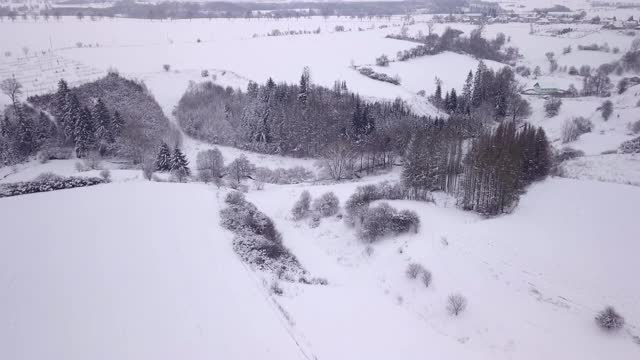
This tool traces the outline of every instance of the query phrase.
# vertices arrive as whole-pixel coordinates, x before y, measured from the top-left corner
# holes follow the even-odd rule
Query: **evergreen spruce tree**
[[[434,100],[437,106],[441,106],[442,102],[442,89],[441,82],[440,80],[436,78],[436,88],[434,96]]]
[[[473,73],[474,72],[470,71],[466,79],[465,84],[463,88],[462,99],[462,103],[459,105],[462,105],[465,109],[470,106],[471,102],[473,88],[473,84],[474,80]]]
[[[112,133],[113,120],[111,118],[110,114],[103,101],[99,98],[94,106],[92,114],[95,127],[95,132],[96,142],[103,145],[111,143],[115,140]]]
[[[34,141],[37,148],[41,148],[48,140],[54,136],[56,130],[55,125],[44,112],[40,112],[37,123],[35,127],[35,139]]]
[[[173,153],[171,157],[171,172],[175,174],[179,177],[182,178],[190,175],[190,170],[188,166],[188,162],[185,155],[184,155],[179,148],[176,148]]]
[[[69,91],[67,98],[67,106],[64,113],[63,118],[62,124],[65,137],[69,142],[75,143],[75,129],[81,115],[82,109],[79,101],[76,95]]]
[[[59,124],[63,125],[65,119],[64,116],[67,110],[69,97],[69,90],[67,82],[62,78],[58,83],[58,89],[55,95],[54,100],[54,105],[53,114],[58,120]]]
[[[458,98],[455,89],[452,89],[450,94],[449,101],[449,112],[453,113],[454,112],[457,110],[458,106]]]
[[[8,137],[12,137],[14,134],[15,128],[14,124],[10,121],[9,117],[6,113],[0,127],[0,135],[1,135],[8,138]]]
[[[310,84],[310,75],[309,68],[305,67],[301,76],[299,84],[299,89],[298,100],[302,103],[306,105],[308,99],[308,95]]]
[[[112,122],[111,127],[111,134],[114,140],[118,138],[122,133],[122,132],[124,125],[124,120],[121,115],[118,111],[115,111],[112,118],[111,119]]]
[[[485,96],[487,92],[485,86],[488,86],[483,81],[485,77],[485,72],[488,70],[486,66],[483,61],[480,61],[474,77],[473,90],[471,97],[471,103],[472,107],[478,107],[486,100]]]
[[[156,160],[156,170],[162,172],[171,170],[172,161],[171,156],[171,151],[169,147],[166,143],[163,143],[160,148]]]
[[[93,123],[90,110],[86,107],[83,107],[80,111],[80,113],[77,119],[73,133],[77,157],[80,158],[87,156],[89,152],[93,147],[94,143],[94,136]]]
[[[19,119],[16,130],[16,134],[17,146],[19,151],[21,155],[26,156],[30,155],[34,150],[34,124],[30,116],[24,116]]]

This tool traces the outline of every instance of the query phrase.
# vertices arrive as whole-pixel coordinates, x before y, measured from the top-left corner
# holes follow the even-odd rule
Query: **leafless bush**
[[[101,161],[101,157],[100,156],[97,152],[93,151],[92,150],[83,160],[83,162],[85,166],[88,170],[98,170],[102,169]]]
[[[450,314],[454,316],[457,316],[466,309],[467,301],[465,297],[459,294],[453,294],[448,297],[447,305],[447,309]]]
[[[311,197],[309,191],[303,191],[300,197],[292,209],[292,216],[295,221],[300,220],[304,218],[309,214],[310,210]]]
[[[110,182],[111,180],[111,174],[110,170],[106,169],[105,169],[100,172],[101,179],[102,178],[106,182]]]
[[[409,264],[407,269],[406,272],[408,278],[413,280],[417,278],[420,273],[425,270],[423,266],[419,264],[415,263],[410,263],[412,264]]]
[[[596,316],[595,320],[600,327],[605,330],[610,331],[616,330],[621,328],[624,326],[625,322],[624,318],[616,312],[614,308],[610,306],[608,306]]]
[[[323,174],[334,180],[340,180],[351,177],[353,175],[354,169],[355,154],[351,146],[345,143],[336,143],[328,148],[324,155],[322,160],[320,160],[319,165]]]
[[[171,67],[170,66],[169,64],[165,64],[164,63],[163,68],[165,72],[169,72]]]
[[[432,275],[430,271],[426,270],[424,270],[420,275],[420,279],[425,286],[425,287],[429,287],[431,283],[432,279]]]
[[[206,183],[213,182],[218,184],[223,175],[224,169],[224,162],[222,153],[216,148],[200,151],[197,156],[196,165],[199,179]]]
[[[153,175],[156,168],[156,165],[154,161],[150,159],[146,159],[148,160],[143,161],[141,168],[143,173],[143,177],[148,180],[152,180]]]
[[[562,142],[565,143],[571,142],[577,140],[582,134],[591,132],[593,126],[591,122],[587,119],[583,117],[575,117],[571,119],[567,119],[563,125],[562,132]]]
[[[323,217],[328,217],[333,216],[337,214],[339,210],[339,200],[337,196],[332,192],[327,192],[313,202],[313,210],[318,213]]]
[[[277,281],[273,281],[270,286],[270,292],[275,295],[282,296],[284,292]]]
[[[397,210],[386,203],[383,203],[371,209],[367,208],[363,211],[361,225],[358,231],[358,236],[363,240],[369,242],[373,242],[383,237],[393,234],[401,234],[413,230],[417,232],[419,225],[419,219],[415,212],[404,210],[398,214]]]

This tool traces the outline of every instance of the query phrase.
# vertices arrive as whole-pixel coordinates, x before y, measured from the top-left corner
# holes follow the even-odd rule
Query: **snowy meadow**
[[[637,359],[640,355],[639,236],[634,226],[640,207],[640,30],[612,29],[590,20],[596,16],[640,16],[639,8],[612,9],[574,0],[562,3],[586,14],[576,22],[552,24],[486,20],[482,26],[461,17],[417,14],[376,17],[319,16],[292,18],[135,19],[119,18],[3,19],[0,57],[1,104],[0,139],[0,359],[243,359],[260,357],[270,359]],[[502,8],[528,12],[529,1],[508,1]]]

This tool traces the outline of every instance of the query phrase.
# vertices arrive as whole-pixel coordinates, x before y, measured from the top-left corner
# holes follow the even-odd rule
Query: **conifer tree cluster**
[[[532,182],[546,176],[550,169],[550,147],[544,130],[526,124],[519,130],[513,122],[506,122],[499,125],[495,131],[485,130],[482,135],[474,139],[467,138],[460,130],[459,120],[454,118],[447,121],[437,120],[418,130],[407,147],[402,175],[403,182],[415,198],[422,198],[425,192],[440,190],[456,195],[461,206],[466,209],[489,215],[495,215],[509,210],[516,202],[525,187]],[[471,148],[465,154],[463,145],[465,141],[471,141]]]
[[[508,119],[514,121],[519,121],[529,116],[531,112],[530,104],[519,94],[514,73],[509,67],[504,67],[496,72],[488,68],[481,60],[475,74],[470,70],[460,95],[453,88],[442,97],[441,83],[439,81],[432,99],[436,105],[450,114],[457,114],[472,115],[476,117],[488,117],[493,120],[499,120]]]
[[[414,122],[420,122],[426,119],[410,112],[406,104],[400,100],[392,101],[366,102],[359,96],[349,91],[345,82],[336,82],[332,89],[312,85],[309,70],[305,70],[297,84],[276,83],[271,77],[262,85],[253,82],[249,84],[246,92],[221,87],[211,83],[193,84],[182,97],[174,113],[185,133],[196,138],[216,144],[229,145],[258,152],[300,156],[323,157],[339,144],[347,144],[358,169],[363,171],[390,165],[392,151],[400,152],[407,140],[403,128]]]
[[[59,126],[63,129],[64,142],[74,146],[78,157],[84,157],[92,150],[99,150],[102,155],[108,153],[121,133],[124,122],[118,111],[112,114],[107,108],[102,99],[98,98],[91,108],[82,105],[79,100],[77,94],[70,90],[65,80],[59,80],[58,89],[54,97],[53,113],[58,121]]]
[[[55,125],[44,112],[39,112],[27,104],[21,103],[20,98],[22,86],[16,79],[5,79],[1,84],[2,92],[10,98],[12,104],[4,109],[4,115],[0,123],[0,166],[9,165],[22,161],[31,155],[42,149],[51,139],[55,138],[57,130]]]
[[[156,171],[165,172],[171,172],[179,175],[185,177],[190,175],[189,163],[184,153],[177,147],[172,151],[166,143],[162,143],[156,157],[155,165]]]

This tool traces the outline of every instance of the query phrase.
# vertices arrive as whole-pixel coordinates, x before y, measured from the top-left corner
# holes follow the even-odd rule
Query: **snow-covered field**
[[[99,358],[213,358],[243,359],[259,356],[282,359],[326,358],[417,359],[428,357],[466,359],[612,358],[635,359],[640,352],[632,337],[638,334],[640,290],[628,277],[640,270],[634,256],[640,251],[633,228],[640,198],[638,187],[553,178],[531,188],[513,215],[487,220],[448,206],[398,201],[395,205],[418,210],[422,223],[421,233],[387,240],[375,245],[369,256],[350,228],[336,218],[325,219],[317,229],[289,220],[289,210],[302,189],[309,189],[314,197],[331,189],[344,201],[358,183],[325,186],[270,186],[247,197],[274,219],[288,246],[313,275],[328,278],[328,287],[282,283],[284,296],[269,295],[270,275],[249,271],[231,250],[231,234],[219,227],[218,214],[225,191],[199,184],[168,184],[139,181],[0,199],[3,234],[0,249],[3,324],[0,328],[0,357],[15,359],[57,358],[74,359]],[[594,325],[593,315],[606,304],[614,304],[627,319],[627,330],[615,335],[604,334]],[[404,276],[408,263],[419,262],[433,272],[434,282],[428,289]],[[444,308],[447,295],[461,291],[469,300],[468,310],[459,317],[450,317]],[[366,180],[373,183],[392,174]]]
[[[324,219],[318,228],[290,220],[290,208],[304,189],[314,197],[333,190],[343,203],[360,184],[399,179],[398,171],[337,184],[266,185],[263,191],[251,190],[246,197],[274,221],[288,247],[313,276],[327,278],[329,286],[282,283],[283,296],[270,294],[271,275],[249,270],[232,250],[232,234],[218,226],[226,190],[200,184],[157,183],[144,180],[140,171],[123,169],[116,161],[102,163],[112,171],[112,184],[0,199],[0,359],[212,359],[427,359],[635,359],[640,358],[640,287],[632,276],[640,272],[636,224],[640,206],[640,163],[636,155],[600,154],[633,137],[628,126],[639,119],[637,86],[611,98],[615,113],[605,122],[597,110],[604,98],[566,98],[558,116],[550,119],[544,115],[542,98],[528,97],[533,107],[532,123],[544,127],[555,147],[572,146],[588,155],[562,164],[563,178],[551,178],[530,187],[514,213],[489,220],[455,208],[450,198],[438,197],[435,204],[396,200],[394,206],[416,210],[423,224],[419,233],[381,241],[368,249],[339,218]],[[143,80],[168,117],[191,81],[202,81],[201,70],[209,70],[209,78],[222,85],[244,88],[249,81],[297,81],[305,65],[311,68],[312,82],[327,86],[344,79],[349,88],[369,98],[403,98],[424,115],[437,113],[417,91],[433,92],[435,76],[443,80],[445,89],[461,88],[468,72],[477,68],[478,59],[450,52],[375,69],[402,78],[398,87],[363,77],[350,66],[370,64],[381,54],[392,56],[417,44],[384,38],[399,31],[400,16],[387,20],[340,19],[155,21],[126,19],[0,22],[2,36],[0,51],[13,53],[0,62],[0,74],[21,76],[28,95],[51,90],[63,68],[72,83],[87,81],[113,67],[123,75]],[[538,82],[544,87],[580,85],[580,78],[548,73],[547,51],[554,51],[560,65],[597,65],[618,59],[620,55],[578,51],[576,45],[598,43],[628,49],[633,37],[585,25],[583,38],[541,36],[539,32],[531,34],[529,24],[498,24],[485,27],[485,37],[504,32],[523,55],[518,64],[544,69],[539,79],[520,79],[527,88]],[[46,171],[62,175],[97,176],[98,170],[78,173],[73,159],[43,163],[35,161],[0,170],[1,183],[30,180]],[[315,160],[256,154],[220,146],[226,163],[243,153],[257,166],[314,169]],[[571,144],[559,143],[564,120],[580,115],[592,121],[595,129]],[[593,323],[595,314],[611,304],[627,319],[624,331],[606,334]],[[428,288],[407,279],[405,272],[409,262],[419,262],[433,273],[433,284]],[[468,310],[456,318],[445,310],[447,295],[458,292],[468,297]],[[584,0],[538,1],[510,0],[517,6],[589,6]],[[182,146],[193,166],[197,152],[212,146],[186,137]],[[273,30],[317,30],[320,34],[266,37]],[[409,33],[428,32],[422,16],[408,29]],[[448,24],[469,33],[472,25]],[[574,46],[572,54],[562,55],[563,47]],[[352,31],[334,32],[336,24]],[[29,57],[24,59],[23,47],[29,47]]]

